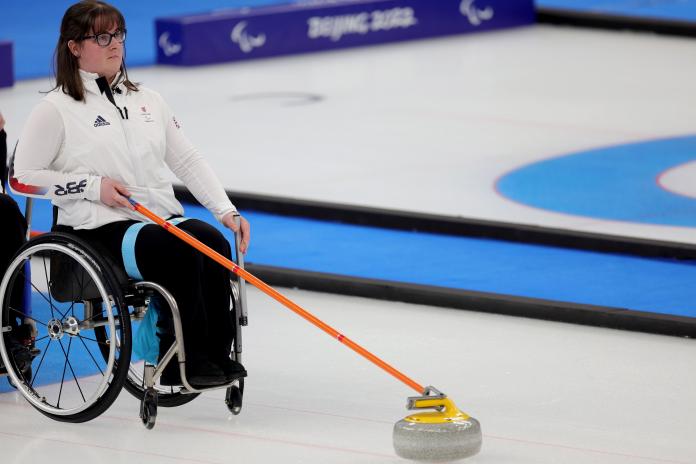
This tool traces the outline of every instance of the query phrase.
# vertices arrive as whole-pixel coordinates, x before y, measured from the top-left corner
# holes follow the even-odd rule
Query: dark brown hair
[[[83,83],[79,73],[78,58],[71,53],[68,46],[69,40],[81,41],[84,36],[103,33],[115,24],[117,28],[125,31],[125,19],[118,9],[102,1],[94,0],[84,0],[72,5],[66,10],[61,23],[60,34],[54,55],[54,71],[56,82],[54,89],[61,88],[63,92],[71,96],[78,101],[84,101],[85,97]],[[129,90],[138,91],[137,86],[128,79],[125,63],[125,48],[124,51],[124,59],[120,69],[123,75],[124,84]]]

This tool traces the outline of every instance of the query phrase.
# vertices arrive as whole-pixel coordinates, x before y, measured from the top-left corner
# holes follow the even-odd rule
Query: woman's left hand
[[[234,218],[237,213],[235,212],[231,212],[222,217],[222,223],[228,228],[234,232],[237,233],[241,232],[240,243],[240,252],[245,254],[248,248],[250,241],[250,224],[245,218],[240,215],[240,227],[236,226]]]

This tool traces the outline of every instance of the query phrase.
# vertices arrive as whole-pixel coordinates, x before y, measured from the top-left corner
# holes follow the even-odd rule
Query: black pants
[[[24,217],[15,201],[7,195],[0,193],[0,279],[1,281],[13,257],[18,250],[25,242],[27,225]],[[25,284],[25,280],[21,277],[16,280],[14,289],[12,291],[12,298],[11,305],[16,308],[22,308],[24,304],[23,300],[23,293],[22,289]],[[9,322],[13,325],[17,324],[16,318],[12,318]]]
[[[0,193],[0,279],[9,264],[11,258],[24,242],[27,227],[25,219],[15,201],[7,195]]]
[[[195,362],[201,359],[218,359],[229,354],[234,333],[233,319],[230,310],[230,271],[215,262],[158,225],[150,224],[141,229],[135,243],[135,256],[137,265],[143,278],[162,285],[175,297],[181,315],[187,361]],[[60,225],[54,229],[74,234],[110,255],[115,262],[124,267],[121,251],[122,241],[127,229],[136,221],[121,221],[90,230],[72,230]],[[188,219],[177,226],[227,258],[231,258],[231,246],[219,230],[204,222],[196,219]],[[165,335],[162,339],[163,348],[168,347],[174,339]]]

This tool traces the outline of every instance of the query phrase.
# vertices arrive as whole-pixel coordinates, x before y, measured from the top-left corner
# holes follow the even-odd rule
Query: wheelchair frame
[[[77,239],[67,240],[65,233],[49,232],[41,235],[41,241],[31,238],[31,225],[34,198],[44,198],[19,189],[10,172],[10,187],[13,192],[26,197],[25,217],[27,221],[27,242],[17,254],[10,265],[5,276],[0,276],[0,324],[0,354],[12,383],[36,409],[54,419],[63,421],[80,422],[93,419],[105,411],[113,402],[124,387],[140,401],[140,418],[147,429],[155,427],[158,403],[165,407],[176,406],[187,403],[203,392],[226,388],[225,404],[234,415],[241,413],[244,384],[244,378],[239,378],[225,384],[203,388],[195,388],[190,384],[186,375],[184,340],[180,313],[176,301],[168,290],[156,283],[147,281],[137,281],[129,277],[124,287],[115,278],[118,288],[110,294],[100,277],[94,272],[89,273],[104,301],[119,305],[115,292],[124,295],[122,303],[128,316],[122,323],[120,316],[113,316],[112,309],[107,310],[108,320],[96,320],[93,302],[83,301],[86,315],[82,321],[64,317],[62,321],[52,320],[54,327],[46,329],[55,331],[54,336],[79,336],[79,331],[107,327],[114,334],[117,328],[127,335],[127,343],[116,337],[115,343],[105,342],[109,347],[107,366],[111,375],[115,363],[114,352],[123,348],[129,352],[121,353],[121,358],[129,360],[128,373],[123,375],[114,388],[118,391],[105,399],[99,393],[93,403],[86,403],[76,412],[63,414],[58,410],[47,408],[44,399],[38,397],[33,389],[33,380],[27,388],[25,374],[19,371],[6,346],[6,335],[13,330],[11,325],[5,326],[5,307],[10,305],[5,300],[11,274],[24,262],[31,259],[31,252],[34,248],[39,252],[52,248],[59,249],[64,245],[49,246],[52,237],[79,243]],[[142,320],[146,313],[149,299],[155,295],[160,295],[170,308],[174,330],[175,341],[155,366],[145,361],[142,378],[137,378],[138,374],[134,366],[130,364],[132,346],[130,342],[131,321]],[[235,276],[230,281],[235,332],[231,358],[241,363],[242,353],[242,327],[248,324],[245,280]],[[178,392],[162,392],[163,387],[158,387],[156,383],[169,363],[174,362],[177,356],[182,386]],[[67,249],[73,247],[72,257],[89,272],[92,266],[87,260],[103,261],[98,254],[86,247],[69,244],[62,252],[70,255]],[[235,233],[235,254],[238,267],[244,268],[244,259],[240,251],[240,234]],[[38,333],[32,317],[24,317],[24,323],[32,326],[33,337]],[[115,273],[124,274],[124,270],[112,269],[106,272]],[[234,220],[239,226],[241,218],[237,215]],[[105,401],[109,404],[98,404]]]

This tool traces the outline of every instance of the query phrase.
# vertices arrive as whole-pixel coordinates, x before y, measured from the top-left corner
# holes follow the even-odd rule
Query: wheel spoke
[[[21,315],[25,318],[29,319],[45,327],[48,325],[30,316],[26,315],[23,311],[15,309],[10,306],[9,307],[10,311],[13,311]]]
[[[83,274],[82,280],[76,275],[74,266],[71,266],[71,272],[73,275],[75,282],[80,284],[80,294],[82,295],[84,292],[84,271]],[[73,309],[74,303],[77,298],[76,297],[74,293],[75,286],[71,284],[71,288],[72,292],[71,295],[71,301],[73,302],[71,305],[71,310]],[[74,316],[74,312],[72,315]]]
[[[83,400],[83,402],[87,402],[81,388],[77,377],[73,369],[72,365],[68,358],[67,362],[78,389]],[[70,347],[72,343],[72,337],[69,341],[68,353],[68,355],[70,351]]]
[[[65,314],[61,312],[58,308],[54,306],[50,300],[39,290],[33,282],[29,279],[29,281],[31,285],[42,298],[51,305],[52,314],[53,316],[53,309],[54,309],[59,313],[60,313],[62,318],[65,318]],[[49,296],[50,294],[50,289],[49,291]]]
[[[38,376],[40,370],[45,357],[50,347],[51,343],[54,340],[50,339],[49,339],[45,349],[42,354],[39,364],[34,372],[34,374],[30,385],[33,389],[34,382]]]
[[[65,375],[67,368],[69,350],[67,354],[60,339],[58,341],[65,358],[65,363],[63,369],[58,398],[56,407],[60,408],[60,401],[62,394],[63,387],[64,383]]]
[[[99,316],[103,316],[103,311],[98,311],[100,312],[95,312],[93,315],[88,318],[84,319],[83,322],[86,322],[94,319]]]
[[[63,370],[59,395],[57,407],[59,407],[60,399],[62,392],[66,371],[68,367],[72,375],[82,398],[86,402],[85,398],[75,373],[71,364],[69,358],[72,342],[72,338],[70,338],[69,341],[67,353],[66,352],[61,341],[59,339],[59,343],[64,353],[66,360]]]
[[[109,343],[105,342],[101,342],[93,338],[87,337],[80,334],[77,334],[77,337],[81,339],[88,340],[104,346],[109,346]]]
[[[104,375],[104,373],[94,357],[84,341],[83,337],[78,337],[78,338],[81,342],[96,366],[101,374]]]
[[[49,301],[49,306],[50,304],[52,318],[55,318],[54,310],[54,306],[52,302],[51,289],[51,279],[49,278],[47,269],[46,264],[46,257],[45,254],[42,258],[45,277],[45,281],[47,282]]]

